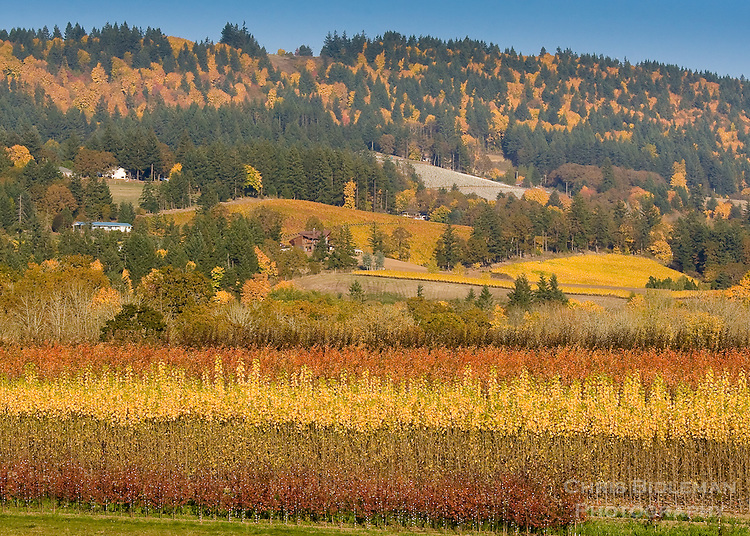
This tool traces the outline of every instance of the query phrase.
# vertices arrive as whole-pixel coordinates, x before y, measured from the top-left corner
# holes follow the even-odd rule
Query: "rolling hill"
[[[544,251],[559,254],[597,250],[649,253],[720,288],[736,283],[750,267],[750,225],[739,207],[710,197],[749,195],[750,87],[746,81],[650,62],[638,64],[565,50],[526,56],[475,40],[443,40],[388,32],[376,37],[329,34],[319,55],[268,54],[244,26],[226,25],[220,43],[188,41],[159,31],[108,23],[98,29],[69,25],[64,32],[16,28],[0,32],[0,220],[6,255],[17,267],[45,257],[45,232],[65,230],[73,219],[115,219],[120,208],[97,176],[118,165],[137,177],[152,179],[143,191],[143,209],[151,212],[200,204],[206,206],[249,195],[342,205],[346,199],[369,214],[412,212],[428,213],[435,220],[462,223],[473,228],[460,263],[487,264]],[[516,177],[531,188],[520,200],[510,196],[488,204],[500,192],[522,192],[483,178],[513,182]],[[414,256],[425,260],[435,241],[418,234]],[[387,159],[378,163],[375,153],[414,162],[417,173],[401,170]],[[74,169],[81,177],[61,177],[58,166]],[[263,178],[253,185],[247,180],[251,169]],[[22,234],[24,248],[13,246],[16,234]],[[478,198],[450,191],[453,184]],[[346,216],[325,216],[326,225]]]
[[[356,247],[365,251],[371,251],[368,245],[368,241],[373,223],[377,226],[378,230],[389,235],[398,227],[402,227],[411,233],[410,244],[411,255],[409,261],[415,264],[424,265],[430,261],[439,238],[445,230],[445,224],[424,221],[388,214],[349,209],[302,200],[267,199],[261,200],[247,198],[221,204],[230,213],[249,215],[258,207],[264,206],[280,213],[284,219],[282,229],[283,239],[287,240],[304,229],[308,219],[313,216],[319,218],[327,229],[349,224]],[[192,209],[165,212],[165,217],[180,225],[190,222],[196,211]],[[466,241],[472,229],[465,226],[454,226],[455,233]]]

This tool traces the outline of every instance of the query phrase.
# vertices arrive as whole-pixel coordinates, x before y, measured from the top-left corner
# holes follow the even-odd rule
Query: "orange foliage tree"
[[[105,151],[92,150],[82,146],[76,156],[74,161],[76,170],[79,174],[85,177],[95,177],[99,174],[103,174],[116,166],[117,162],[113,154],[109,152]]]
[[[686,164],[684,159],[680,162],[674,162],[673,167],[673,174],[670,183],[673,189],[674,188],[680,187],[687,188],[686,175]]]
[[[254,274],[253,279],[248,279],[244,284],[241,293],[241,303],[245,306],[257,301],[263,301],[271,291],[271,285],[269,281],[267,273]]]

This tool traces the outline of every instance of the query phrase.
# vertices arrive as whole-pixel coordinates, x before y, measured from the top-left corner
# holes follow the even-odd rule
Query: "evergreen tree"
[[[439,267],[445,270],[450,270],[460,263],[462,257],[461,252],[457,238],[454,233],[452,225],[449,223],[438,241],[434,254],[436,260]]]
[[[131,232],[123,245],[123,254],[125,262],[125,266],[129,271],[131,280],[135,286],[139,281],[155,267],[156,261],[155,247],[150,237],[138,231]]]
[[[552,274],[550,278],[549,284],[549,288],[548,293],[549,301],[555,303],[567,304],[569,300],[565,295],[559,288],[558,284],[558,280],[556,274]]]
[[[118,214],[118,221],[122,223],[128,223],[133,224],[135,220],[136,214],[133,205],[129,202],[124,202],[120,207]]]
[[[384,233],[378,229],[377,225],[373,222],[371,226],[370,233],[368,240],[368,244],[372,250],[374,254],[378,252],[386,253],[386,245],[385,241],[386,237]]]
[[[360,302],[364,301],[364,291],[359,281],[355,280],[349,287],[349,295],[352,300]]]
[[[112,213],[112,197],[108,186],[104,180],[94,178],[88,180],[84,189],[85,203],[85,212],[89,218],[108,220]]]
[[[157,189],[155,184],[151,183],[152,184],[146,184],[143,189],[140,197],[139,206],[150,213],[155,213],[159,211],[159,204],[156,191]]]
[[[551,207],[563,208],[562,203],[560,199],[559,192],[558,194],[557,190],[553,190],[546,204],[546,206]]]
[[[481,309],[486,311],[490,311],[493,305],[494,299],[487,285],[484,285],[480,294],[476,301],[476,305]]]
[[[601,169],[603,178],[600,190],[600,192],[606,192],[612,189],[615,185],[615,180],[613,167],[610,158],[606,157],[603,164]]]
[[[413,235],[406,229],[400,226],[393,230],[391,237],[394,245],[397,258],[402,261],[408,261],[410,256],[410,244],[409,240]]]
[[[198,200],[198,204],[203,210],[205,212],[209,211],[210,209],[219,204],[220,201],[218,193],[214,186],[209,186],[206,190],[202,192]]]
[[[536,303],[546,303],[550,298],[550,290],[548,286],[547,281],[544,275],[540,275],[539,280],[537,284],[537,289],[533,293],[533,301]]]
[[[526,310],[530,309],[534,299],[534,294],[528,281],[525,275],[521,274],[515,281],[513,290],[508,293],[508,307]]]
[[[227,23],[221,33],[221,37],[220,42],[241,50],[252,57],[257,58],[263,58],[267,59],[267,55],[265,49],[260,46],[257,41],[249,32],[245,24],[241,28],[236,24]]]
[[[348,269],[356,266],[357,262],[354,256],[354,252],[353,239],[348,224],[338,228],[331,233],[332,250],[329,255],[326,264],[329,269]]]

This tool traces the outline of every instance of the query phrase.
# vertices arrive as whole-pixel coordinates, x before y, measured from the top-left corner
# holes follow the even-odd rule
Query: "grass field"
[[[684,274],[668,268],[651,259],[630,255],[589,253],[582,255],[578,255],[542,261],[517,262],[493,269],[493,273],[506,275],[514,279],[524,273],[533,284],[541,274],[549,277],[554,273],[557,277],[560,285],[580,285],[634,289],[644,288],[650,276],[660,279],[670,278],[676,280]]]
[[[304,229],[307,221],[311,216],[316,216],[321,220],[326,228],[331,229],[344,224],[349,224],[356,247],[366,251],[372,223],[376,224],[382,232],[389,235],[399,226],[408,230],[413,235],[410,240],[411,250],[410,262],[417,264],[427,263],[432,257],[438,239],[445,229],[444,224],[416,220],[394,215],[347,209],[341,207],[300,200],[272,199],[259,200],[253,199],[244,199],[224,204],[230,212],[248,215],[259,206],[266,206],[284,215],[283,233],[285,241]],[[166,215],[178,224],[183,225],[192,220],[194,211],[180,211]],[[467,240],[472,228],[464,226],[454,226],[456,234]]]
[[[93,534],[105,534],[113,536],[127,536],[131,535],[156,536],[179,534],[184,536],[227,535],[239,534],[259,536],[387,536],[393,534],[440,534],[439,532],[422,530],[411,532],[402,527],[369,529],[331,526],[307,525],[241,521],[184,519],[129,517],[77,514],[55,514],[13,509],[9,512],[0,513],[0,536],[52,535],[85,536]],[[720,524],[715,521],[709,523],[663,522],[650,526],[645,521],[615,519],[606,521],[598,520],[589,521],[576,527],[575,534],[582,536],[624,535],[703,536],[736,536],[750,534],[746,524]],[[572,534],[568,529],[558,531],[546,531],[547,534]],[[463,531],[467,535],[480,533]],[[456,534],[452,530],[443,534]]]
[[[112,179],[107,179],[107,185],[108,185],[114,202],[118,204],[130,202],[136,208],[138,207],[141,194],[145,183],[141,181],[128,181]]]
[[[341,535],[355,533],[362,536],[389,533],[381,530],[350,530],[333,527],[288,525],[264,522],[260,523],[209,519],[199,520],[195,518],[170,519],[168,515],[163,518],[153,517],[136,517],[104,515],[60,514],[16,511],[10,513],[0,514],[0,536],[21,535],[81,535],[104,534],[112,536],[129,535],[149,536],[178,534],[183,536],[228,535],[313,536]]]

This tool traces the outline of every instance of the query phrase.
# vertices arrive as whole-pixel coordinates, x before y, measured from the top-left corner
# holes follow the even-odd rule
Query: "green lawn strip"
[[[165,535],[178,534],[186,536],[221,535],[243,534],[248,535],[292,536],[343,536],[348,534],[384,536],[395,532],[373,529],[355,528],[303,524],[261,521],[219,520],[211,518],[198,519],[172,518],[166,516],[162,518],[154,517],[77,514],[44,513],[34,512],[11,512],[0,513],[0,536],[21,535],[86,535],[103,534],[115,536],[136,535]]]
[[[460,534],[456,531],[411,530],[401,527],[394,527],[390,529],[372,529],[303,524],[262,521],[258,522],[217,520],[209,518],[199,519],[118,516],[65,513],[46,513],[9,509],[0,514],[0,536],[43,535],[87,535],[103,534],[116,536],[125,535],[165,535],[178,534],[187,536],[244,534],[249,535],[294,536],[384,536],[394,534]],[[543,532],[548,534],[588,536],[621,535],[709,536],[713,535],[720,536],[750,535],[747,524],[717,523],[661,521],[651,525],[645,521],[612,519],[614,520],[593,520],[565,529]],[[461,530],[461,534],[480,534]]]
[[[750,535],[750,528],[746,523],[738,522],[724,522],[720,524],[715,519],[709,522],[665,521],[660,521],[653,523],[643,520],[608,519],[604,520],[596,519],[578,525],[577,530],[568,532],[560,532],[560,534],[575,534],[579,536],[649,536],[653,535],[666,536],[731,536]]]

